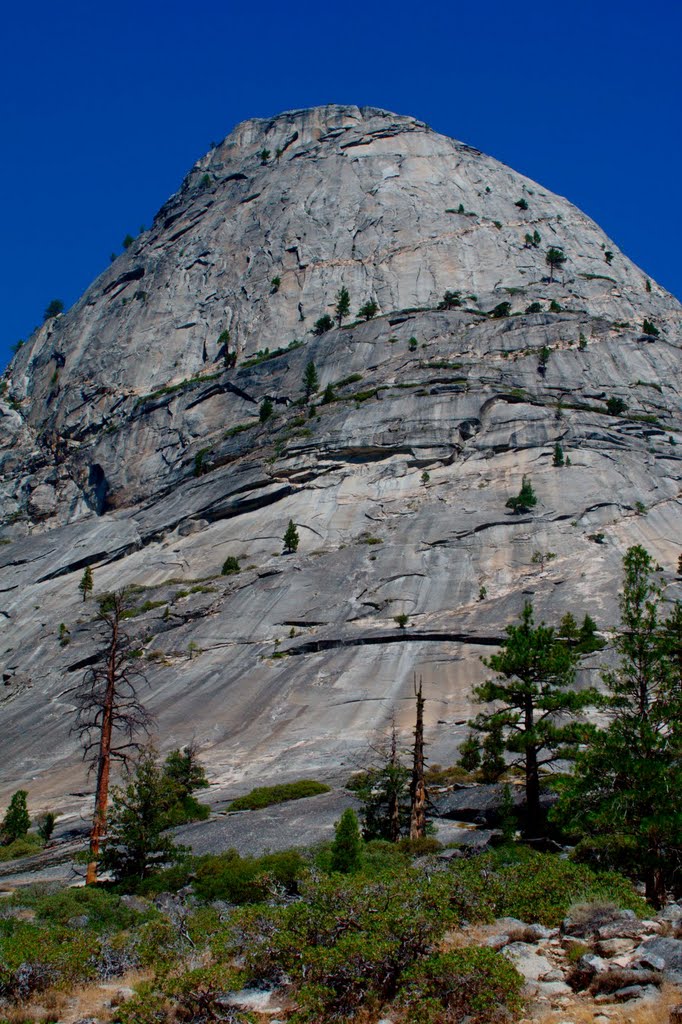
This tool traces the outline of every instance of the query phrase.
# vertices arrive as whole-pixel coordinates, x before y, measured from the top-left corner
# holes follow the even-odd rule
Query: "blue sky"
[[[29,335],[53,297],[71,304],[121,248],[123,237],[147,225],[196,159],[242,119],[328,102],[368,104],[420,117],[435,129],[479,148],[566,197],[587,212],[645,272],[682,298],[681,221],[682,6],[678,0],[564,2],[406,3],[399,2],[258,3],[120,0],[115,4],[39,0],[6,8],[1,27],[0,93],[1,133],[0,186],[4,201],[0,277],[3,311],[0,333],[0,360],[4,366],[12,343]]]

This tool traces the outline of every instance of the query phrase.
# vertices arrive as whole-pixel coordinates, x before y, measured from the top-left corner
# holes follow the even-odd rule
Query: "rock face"
[[[222,793],[287,776],[342,777],[360,764],[394,709],[406,736],[411,728],[413,671],[424,676],[431,761],[452,762],[470,710],[469,687],[483,678],[480,662],[529,598],[544,618],[589,612],[605,630],[616,622],[621,555],[631,543],[644,543],[666,569],[669,597],[680,596],[675,570],[680,552],[680,305],[627,260],[599,228],[572,205],[493,160],[410,119],[371,108],[332,106],[245,122],[197,163],[152,224],[66,314],[47,321],[14,358],[0,401],[2,685],[0,689],[0,798],[22,783],[38,800],[78,813],[86,795],[68,691],[100,651],[93,598],[83,603],[77,587],[84,566],[93,566],[96,593],[133,584],[139,588],[138,614],[128,622],[149,680],[149,699],[163,749],[195,738]],[[314,322],[333,309],[341,286],[350,291],[350,315],[341,326],[315,337]],[[529,475],[539,501],[532,513],[514,514],[504,505]],[[304,397],[303,375],[312,359],[320,382],[311,415]],[[299,550],[282,556],[282,538],[289,518],[299,527]],[[545,255],[560,246],[567,259],[551,273]],[[372,299],[377,317],[357,323],[356,311]],[[239,559],[239,574],[218,575],[227,556]],[[552,465],[557,441],[571,465]],[[262,424],[258,412],[267,397],[274,414]],[[620,398],[627,408],[609,413],[607,400]],[[445,309],[438,308],[446,291],[459,292]],[[594,656],[585,663],[583,679],[600,663]]]

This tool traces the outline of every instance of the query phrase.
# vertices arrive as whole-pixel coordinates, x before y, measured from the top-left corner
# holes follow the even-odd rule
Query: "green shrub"
[[[247,983],[278,981],[288,975],[298,1007],[296,1021],[320,1023],[345,1019],[364,1009],[374,1010],[393,997],[404,971],[417,959],[430,952],[433,944],[458,917],[449,897],[448,887],[440,875],[427,879],[423,873],[405,870],[373,879],[360,875],[335,875],[330,878],[303,878],[300,884],[302,900],[286,907],[261,907],[236,912],[230,919],[220,956],[242,955]]]
[[[297,892],[297,883],[307,866],[300,853],[294,850],[268,854],[261,857],[241,857],[233,848],[220,855],[201,858],[197,863],[193,880],[193,889],[199,898],[207,901],[224,900],[236,904],[260,903],[269,898],[274,882],[291,895]]]
[[[528,203],[525,198],[521,198],[515,202],[515,206],[524,211],[528,210]]]
[[[534,302],[525,308],[525,314],[533,314],[542,312],[542,305],[538,302]]]
[[[414,336],[409,339],[408,345],[409,351],[413,352],[416,351],[418,344],[417,340]]]
[[[409,1013],[410,1024],[457,1024],[465,1018],[477,1024],[491,1024],[509,1019],[509,1014],[519,1014],[522,1008],[521,989],[524,983],[523,977],[506,957],[491,949],[479,947],[465,947],[444,952],[435,953],[412,966],[405,973],[401,982],[399,1002]]]
[[[65,986],[79,984],[96,976],[96,958],[99,948],[92,935],[80,930],[51,927],[14,919],[0,920],[0,997],[12,1002],[24,1001],[34,994],[54,985]]]
[[[34,855],[42,849],[43,844],[39,836],[34,834],[28,834],[14,840],[10,843],[0,847],[0,862],[12,860]]]
[[[461,292],[457,291],[447,290],[444,294],[443,298],[438,305],[438,310],[448,310],[462,306]]]
[[[119,1004],[113,1011],[112,1024],[167,1024],[172,1018],[168,999],[160,993],[154,991],[145,985],[142,991],[138,992],[132,997]]]
[[[158,912],[152,907],[144,911],[133,910],[123,903],[119,895],[98,887],[91,886],[75,888],[67,888],[50,891],[49,887],[37,885],[25,888],[13,897],[12,901],[15,905],[32,908],[39,920],[58,925],[65,925],[73,918],[87,915],[89,929],[98,933],[131,928],[134,925],[158,916]]]
[[[268,396],[262,400],[259,412],[259,418],[262,425],[269,420],[273,413],[273,402]]]
[[[537,503],[537,498],[531,484],[530,478],[523,476],[522,481],[522,485],[518,496],[508,499],[505,507],[511,508],[513,512],[518,514],[530,511]]]
[[[52,299],[44,311],[44,321],[54,318],[64,312],[64,303],[59,299]]]
[[[313,332],[316,336],[320,336],[333,328],[334,322],[329,314],[323,314],[314,324]]]
[[[549,310],[550,312],[557,313],[562,312],[562,306],[557,301],[553,299],[550,303]]]
[[[329,792],[330,786],[314,780],[300,780],[295,782],[266,787],[257,787],[247,794],[232,801],[228,807],[227,811],[237,811],[258,809],[290,800],[295,800]]]
[[[369,300],[363,304],[358,311],[358,317],[368,321],[376,316],[379,307],[374,300]]]
[[[498,304],[490,311],[489,315],[493,318],[497,319],[501,318],[505,318],[509,316],[511,312],[511,305],[507,300]]]
[[[244,424],[239,424],[227,430],[224,435],[224,439],[229,439],[239,434],[252,428],[256,424],[252,423],[242,423]]]
[[[495,917],[511,916],[529,922],[539,922],[551,927],[558,925],[573,904],[598,900],[609,900],[621,907],[632,909],[641,916],[646,913],[647,904],[635,891],[630,882],[616,873],[594,871],[585,865],[562,859],[553,854],[541,854],[523,847],[507,847],[488,855],[476,857],[467,862],[460,862],[453,867],[453,875],[466,885],[475,884],[482,874],[485,878],[484,898],[488,909]]]
[[[224,562],[221,571],[221,575],[230,575],[240,572],[240,565],[238,559],[234,556],[228,556]]]
[[[644,334],[653,337],[658,337],[660,333],[659,329],[650,321],[648,319],[644,319],[642,329]]]
[[[210,448],[203,448],[197,452],[194,457],[194,476],[199,477],[207,473],[209,468],[207,464],[206,457],[210,454],[211,450]]]
[[[332,844],[330,865],[331,871],[346,874],[356,871],[360,866],[362,843],[357,816],[351,808],[347,808],[343,813],[340,820],[335,824],[335,838]]]
[[[607,411],[610,415],[617,416],[622,415],[627,409],[627,405],[623,399],[616,397],[610,397],[606,403]]]

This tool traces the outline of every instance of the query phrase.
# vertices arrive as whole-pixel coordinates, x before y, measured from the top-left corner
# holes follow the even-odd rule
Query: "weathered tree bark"
[[[425,700],[422,695],[422,681],[420,677],[418,690],[415,677],[414,690],[416,701],[416,717],[411,794],[410,839],[419,839],[424,837],[426,833],[426,790],[424,776],[424,733],[423,716]]]
[[[146,681],[143,673],[130,661],[130,643],[121,626],[125,608],[125,591],[110,596],[100,607],[99,619],[103,627],[106,646],[101,663],[89,669],[81,682],[73,690],[76,709],[76,722],[73,728],[81,737],[84,747],[84,760],[90,760],[91,767],[96,767],[95,804],[90,839],[90,855],[86,873],[86,884],[94,884],[97,880],[97,864],[106,830],[111,763],[114,758],[126,762],[139,745],[134,738],[134,733],[141,728],[146,734],[151,719],[149,714],[140,702],[137,695],[138,681]]]
[[[111,747],[116,685],[116,657],[118,645],[120,614],[113,614],[111,622],[111,634],[107,665],[107,681],[102,710],[102,723],[97,765],[97,776],[93,822],[90,837],[90,858],[86,873],[86,885],[95,884],[97,880],[97,862],[100,854],[101,840],[106,830],[106,823],[111,762]]]

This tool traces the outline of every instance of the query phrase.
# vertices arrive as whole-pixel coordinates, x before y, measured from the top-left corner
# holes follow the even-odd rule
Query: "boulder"
[[[632,963],[653,963],[662,964],[654,969],[663,971],[669,978],[677,983],[682,983],[682,940],[657,936],[646,940],[635,950],[632,959]]]

